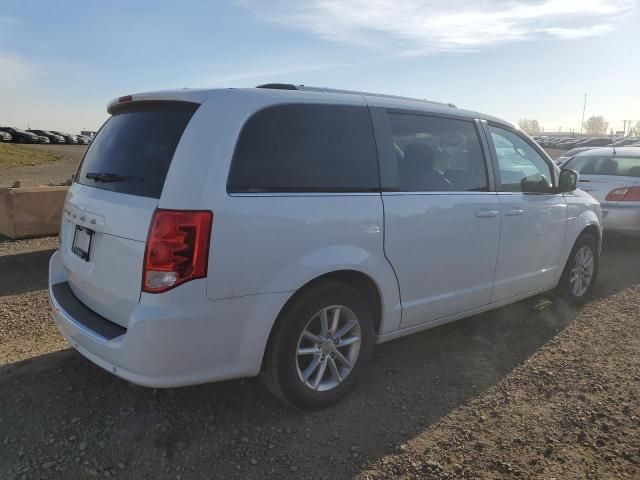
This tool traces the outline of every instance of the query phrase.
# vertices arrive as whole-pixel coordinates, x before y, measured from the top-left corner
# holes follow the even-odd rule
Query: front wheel
[[[329,281],[302,292],[286,309],[278,320],[266,351],[261,377],[271,392],[289,404],[302,409],[321,408],[335,403],[351,391],[364,372],[370,359],[374,341],[374,330],[371,310],[367,302],[357,289],[343,282]]]
[[[598,241],[592,236],[588,234],[583,234],[577,240],[572,250],[560,280],[557,290],[562,297],[574,303],[580,304],[585,302],[593,291],[598,273],[599,263]]]

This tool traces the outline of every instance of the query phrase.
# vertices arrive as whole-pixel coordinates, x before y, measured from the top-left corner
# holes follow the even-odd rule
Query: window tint
[[[185,128],[198,106],[191,103],[161,103],[145,105],[133,106],[118,111],[107,121],[95,137],[87,152],[76,177],[78,183],[116,192],[149,197],[160,198],[165,179],[176,148]]]
[[[517,134],[501,128],[490,126],[491,135],[496,152],[500,171],[501,191],[518,192],[529,192],[546,193],[552,191],[552,177],[550,167],[540,154],[536,152],[532,146]]]
[[[479,139],[473,122],[469,121],[409,114],[389,114],[389,118],[398,165],[398,191],[487,191],[488,187],[485,163]]]
[[[572,169],[581,174],[592,174],[624,176],[640,177],[640,157],[623,157],[601,156],[577,156],[563,165],[562,169]]]
[[[376,149],[370,117],[367,107],[299,104],[272,106],[254,114],[244,126],[237,142],[228,182],[228,192],[358,192],[379,190],[379,178]]]

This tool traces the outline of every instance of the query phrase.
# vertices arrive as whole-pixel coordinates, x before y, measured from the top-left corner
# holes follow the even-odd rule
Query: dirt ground
[[[0,243],[0,397],[0,479],[116,477],[129,479],[258,478],[440,478],[518,478],[563,479],[640,478],[640,244],[619,240],[605,242],[599,282],[594,300],[579,310],[546,295],[376,347],[368,376],[355,392],[337,406],[306,414],[287,408],[271,397],[255,378],[179,389],[157,390],[133,386],[96,367],[64,343],[49,320],[46,294],[47,260],[57,245],[56,238]]]
[[[10,186],[17,180],[21,180],[45,185],[50,183],[59,184],[69,179],[75,173],[87,147],[82,145],[3,145],[13,149],[0,152],[0,187]],[[40,153],[41,155],[34,160],[32,165],[21,166],[6,168],[6,166],[16,164],[24,159],[25,154],[18,159],[10,158],[11,151],[19,149],[23,154]]]

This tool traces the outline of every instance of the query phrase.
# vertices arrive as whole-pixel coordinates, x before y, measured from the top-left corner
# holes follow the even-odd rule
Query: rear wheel
[[[590,234],[584,234],[579,237],[574,246],[567,262],[557,289],[560,295],[571,302],[580,304],[585,302],[593,291],[598,273],[599,261],[599,257],[597,240]]]
[[[311,288],[304,292],[289,305],[278,320],[268,346],[261,376],[265,384],[275,395],[293,406],[304,409],[325,407],[338,401],[352,390],[364,372],[369,361],[374,341],[373,319],[369,305],[357,289],[342,282],[330,281]]]

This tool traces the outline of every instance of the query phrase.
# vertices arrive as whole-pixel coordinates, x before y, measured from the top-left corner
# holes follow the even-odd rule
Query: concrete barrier
[[[62,210],[68,186],[40,186],[36,187],[0,188],[0,234],[14,239],[54,235],[59,233]]]

